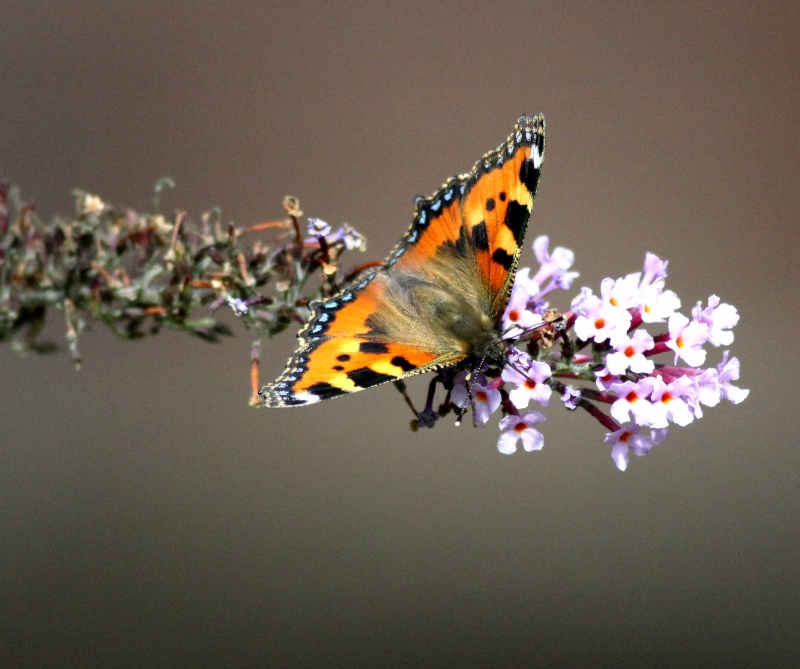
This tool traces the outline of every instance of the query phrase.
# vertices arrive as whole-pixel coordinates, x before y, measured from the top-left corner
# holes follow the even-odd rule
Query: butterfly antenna
[[[468,404],[471,405],[474,413],[474,403],[472,393],[472,389],[474,373],[474,370],[470,370],[465,378],[465,382],[468,398]],[[455,426],[458,427],[461,425],[463,418],[467,411],[467,404],[463,407],[459,407],[456,416]]]
[[[467,406],[458,408],[456,416],[455,426],[458,427],[461,425],[463,417],[467,411]],[[471,401],[471,394],[470,396],[470,403]]]
[[[473,426],[478,427],[476,420],[476,413],[474,399],[472,391],[472,387],[476,381],[477,373],[482,369],[485,362],[486,362],[487,356],[485,355],[473,369],[469,373],[466,380],[469,400],[472,409],[473,421]]]
[[[522,329],[519,325],[513,324],[504,329],[500,334],[500,339],[503,341],[507,341],[507,340],[516,338],[518,337],[507,337],[508,334],[513,330],[517,329],[521,329],[522,331],[520,334],[520,336],[530,330]]]
[[[529,333],[550,325],[556,333],[560,333],[563,331],[566,320],[563,316],[559,316],[551,321],[543,321],[527,328],[522,328],[517,325],[511,325],[503,331],[501,333],[501,340],[506,341],[513,339],[518,339]],[[506,338],[506,335],[514,329],[522,330],[517,336]]]
[[[526,379],[536,384],[536,381],[530,377],[526,371],[525,371],[519,366],[514,362],[507,358],[506,364],[517,372]]]

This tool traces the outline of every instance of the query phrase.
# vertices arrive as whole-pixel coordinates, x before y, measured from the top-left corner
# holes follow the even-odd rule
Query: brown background
[[[7,346],[0,349],[0,643],[9,664],[62,666],[513,665],[688,666],[796,666],[800,623],[798,552],[797,288],[799,3],[641,4],[456,3],[82,2],[2,2],[0,6],[0,174],[20,183],[44,216],[71,210],[70,190],[78,185],[116,204],[145,207],[156,178],[169,174],[179,185],[165,204],[198,213],[214,205],[242,225],[279,216],[284,193],[299,195],[307,214],[356,225],[369,239],[368,259],[381,259],[407,227],[415,194],[427,194],[505,138],[520,112],[545,112],[548,124],[547,157],[528,243],[540,232],[575,250],[581,285],[638,270],[647,249],[670,260],[670,283],[688,306],[714,292],[740,309],[735,347],[751,397],[742,405],[718,407],[620,474],[612,465],[601,427],[587,416],[549,407],[543,452],[505,457],[495,451],[496,429],[439,427],[412,435],[407,410],[391,386],[307,409],[267,412],[247,408],[249,334],[214,347],[172,332],[139,343],[118,342],[100,325],[84,338],[85,368],[74,373],[67,355],[19,359]],[[264,380],[277,374],[294,344],[289,334],[265,350]],[[49,333],[62,336],[57,318]]]

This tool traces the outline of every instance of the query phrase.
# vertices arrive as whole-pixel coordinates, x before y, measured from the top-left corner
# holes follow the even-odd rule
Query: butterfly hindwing
[[[300,346],[289,361],[283,374],[272,384],[261,389],[267,407],[302,405],[339,396],[425,371],[442,356],[436,353],[391,340],[375,323],[385,307],[385,291],[379,272],[374,270],[365,277],[354,283],[330,300],[311,302],[312,315],[305,327],[298,334]]]
[[[473,335],[470,329],[461,338],[444,324],[452,322],[454,312],[470,314],[470,319],[496,325],[507,301],[536,188],[544,150],[544,118],[540,115],[534,117],[522,116],[506,142],[483,157],[468,174],[449,179],[431,198],[418,198],[412,226],[381,267],[365,274],[328,300],[312,302],[310,319],[298,334],[299,346],[279,378],[259,391],[268,407],[303,405],[335,397],[458,362],[467,357],[466,341]]]

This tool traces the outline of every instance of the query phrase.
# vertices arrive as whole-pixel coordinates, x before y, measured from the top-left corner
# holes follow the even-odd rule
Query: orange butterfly
[[[303,405],[365,389],[372,386],[467,361],[476,366],[485,359],[501,363],[504,347],[499,325],[509,297],[540,174],[544,151],[544,116],[521,116],[506,142],[483,156],[468,174],[451,178],[429,198],[418,198],[412,226],[381,267],[371,270],[329,299],[310,303],[311,318],[298,334],[299,346],[279,378],[259,391],[267,407]]]

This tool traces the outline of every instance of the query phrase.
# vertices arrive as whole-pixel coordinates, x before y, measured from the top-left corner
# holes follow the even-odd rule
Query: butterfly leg
[[[476,369],[480,370],[483,365],[483,361],[482,361],[477,367],[470,370],[465,377],[465,382],[468,398],[468,404],[459,409],[456,422],[456,426],[460,426],[463,418],[467,410],[467,406],[470,406],[472,410],[473,420],[473,426],[478,428],[477,417],[472,388],[477,379]]]
[[[457,408],[455,426],[459,427],[462,423],[463,418],[467,411],[467,406],[472,405],[474,416],[474,405],[472,397],[471,386],[472,385],[471,381],[473,374],[471,370],[465,377],[465,383],[469,402],[463,406]]]
[[[405,382],[402,380],[397,380],[393,382],[393,384],[403,397],[404,401],[411,410],[415,418],[418,419],[419,413],[415,408],[411,399],[407,391]]]

